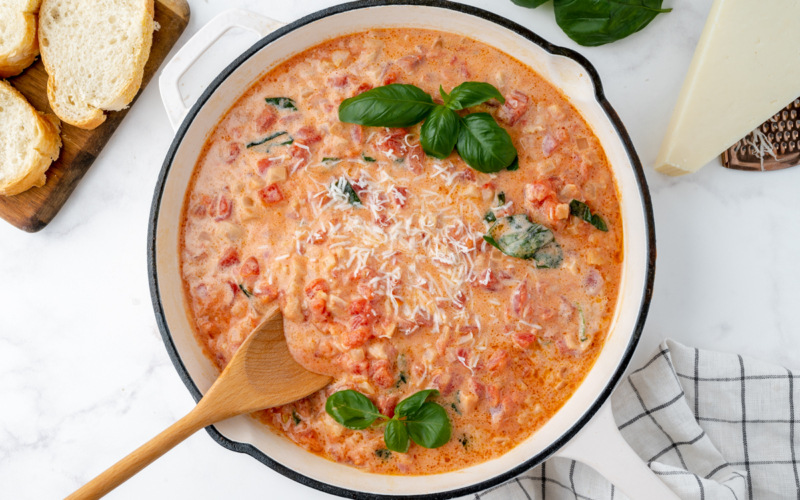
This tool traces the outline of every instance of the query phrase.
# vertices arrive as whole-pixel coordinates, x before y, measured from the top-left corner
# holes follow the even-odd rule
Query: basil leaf
[[[463,117],[456,147],[463,160],[471,167],[476,170],[485,173],[497,172],[511,165],[517,154],[511,138],[507,131],[498,125],[492,116],[487,113],[475,113]]]
[[[437,106],[426,119],[421,128],[420,141],[426,154],[439,159],[445,159],[451,154],[457,142],[459,131],[461,125],[459,116],[452,110],[444,106]]]
[[[489,210],[490,211],[487,211],[484,217],[484,220],[489,223],[492,223],[496,221],[496,217],[493,211]]]
[[[420,391],[405,399],[396,406],[395,411],[396,418],[408,417],[418,411],[429,396],[438,397],[439,395],[439,391],[435,389],[429,389]]]
[[[402,128],[415,125],[427,117],[433,110],[435,106],[430,95],[414,85],[400,84],[392,84],[375,88],[343,101],[339,107],[339,121],[369,126]]]
[[[279,131],[281,132],[276,132],[262,139],[251,142],[245,145],[247,149],[252,147],[261,145],[278,137],[285,135],[287,135],[287,131]]]
[[[409,446],[409,435],[405,425],[400,421],[396,419],[390,419],[386,427],[384,433],[384,439],[386,446],[389,450],[401,453],[407,453]]]
[[[366,162],[373,163],[377,161],[375,158],[366,156],[362,153],[362,159]]]
[[[513,162],[512,163],[512,164],[507,167],[506,166],[506,170],[511,171],[515,171],[519,169],[520,168],[519,161],[519,157],[517,156]]]
[[[334,182],[333,186],[341,190],[342,193],[347,197],[347,201],[352,205],[362,205],[360,198],[355,190],[350,183],[344,176]]]
[[[321,162],[331,162],[340,161],[340,158],[336,157],[325,157],[323,158],[322,158]]]
[[[375,450],[375,454],[381,459],[383,460],[387,460],[391,458],[391,451],[385,448]]]
[[[549,268],[554,269],[559,267],[563,261],[563,251],[560,245],[557,242],[553,241],[545,245],[537,250],[533,255],[533,259],[536,263],[536,268]]]
[[[422,405],[419,410],[409,417],[405,422],[410,438],[417,444],[426,448],[437,448],[442,446],[448,442],[451,436],[451,425],[447,413],[443,407],[433,402],[427,402]]]
[[[584,221],[590,223],[599,230],[607,233],[608,228],[604,220],[597,214],[592,214],[588,206],[583,202],[573,199],[570,203],[570,213]]]
[[[504,253],[510,256],[529,260],[533,259],[538,267],[547,268],[559,267],[563,259],[563,251],[556,241],[551,230],[542,225],[531,222],[525,214],[517,214],[511,216],[500,218],[490,227],[484,239]]]
[[[512,0],[513,3],[520,6],[528,8],[535,8],[545,3],[550,0]]]
[[[295,103],[291,98],[283,97],[275,97],[271,98],[266,98],[265,101],[269,104],[279,109],[284,110],[297,110]]]
[[[501,104],[505,103],[505,99],[497,88],[490,84],[482,82],[466,82],[459,85],[452,90],[446,102],[447,107],[454,110],[460,110],[481,104],[493,98],[497,99]],[[440,93],[443,91],[440,85]]]
[[[554,0],[554,9],[556,22],[571,39],[583,46],[599,46],[619,40],[639,31],[648,25],[658,14],[669,12],[673,9],[661,9],[663,0]]]
[[[360,430],[368,427],[378,418],[385,418],[368,398],[359,392],[352,390],[343,390],[335,393],[328,397],[326,404],[326,412],[338,423],[350,429]]]

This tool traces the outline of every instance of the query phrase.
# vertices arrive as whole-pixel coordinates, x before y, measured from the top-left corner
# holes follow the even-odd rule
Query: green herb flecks
[[[376,159],[372,157],[366,156],[363,154],[362,153],[362,158],[365,162],[372,163],[373,163],[377,161]]]
[[[658,14],[671,12],[671,8],[662,8],[663,0],[554,0],[554,11],[557,24],[572,40],[583,46],[599,46],[622,39],[645,28]],[[511,0],[516,4],[524,7],[536,8],[549,0]]]
[[[325,162],[336,162],[340,161],[340,158],[336,157],[325,157],[320,161]]]
[[[285,135],[289,134],[285,131],[279,131],[281,132],[276,132],[262,139],[251,142],[245,145],[247,149],[264,144],[276,138]]]
[[[342,198],[350,204],[357,207],[362,207],[363,205],[358,194],[347,179],[344,177],[340,177],[329,186],[328,191],[332,198],[342,201]]]
[[[293,410],[292,413],[292,417],[295,425],[299,425],[302,421],[301,417]]]
[[[284,97],[271,97],[264,100],[269,104],[281,110],[289,110],[298,111],[295,102],[290,98]]]
[[[399,388],[402,385],[407,383],[407,377],[405,373],[406,372],[400,372],[398,379],[395,385],[395,388]]]
[[[366,429],[379,419],[385,422],[384,439],[387,449],[400,453],[407,453],[411,441],[426,448],[437,448],[449,441],[451,434],[451,425],[445,409],[437,403],[426,401],[429,397],[439,397],[439,393],[435,388],[418,392],[400,402],[395,409],[395,415],[391,419],[381,414],[371,401],[361,393],[351,390],[340,391],[333,394],[326,400],[326,412],[338,423],[348,428],[356,430]]]
[[[392,454],[390,450],[385,448],[383,448],[375,450],[375,455],[379,458],[385,461],[390,459]]]
[[[499,218],[489,229],[484,239],[504,253],[510,256],[528,260],[533,260],[538,268],[558,268],[563,260],[563,252],[550,229],[530,221],[527,215],[520,214]]]
[[[467,449],[470,443],[469,438],[466,434],[462,434],[458,439],[459,443],[466,449]]]
[[[238,287],[247,298],[251,298],[252,297],[252,293],[245,288],[242,284],[238,284]]]
[[[583,202],[573,199],[570,203],[570,213],[584,221],[589,223],[599,230],[607,232],[608,228],[603,218],[596,214],[592,214],[588,206]]]
[[[421,89],[412,85],[394,84],[378,87],[343,101],[339,108],[339,118],[341,122],[380,127],[409,127],[423,121],[419,141],[427,155],[444,160],[455,148],[464,161],[473,169],[486,173],[497,172],[506,168],[515,169],[517,153],[510,136],[488,113],[473,113],[462,117],[455,112],[481,104],[493,98],[504,104],[505,100],[499,90],[485,82],[466,82],[454,88],[449,95],[440,86],[440,93],[445,104],[436,105],[430,96]]]

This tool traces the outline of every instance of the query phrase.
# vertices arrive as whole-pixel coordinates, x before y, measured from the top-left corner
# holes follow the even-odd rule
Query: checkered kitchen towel
[[[626,440],[655,473],[683,499],[713,500],[721,499],[744,500],[800,499],[800,481],[797,462],[800,418],[795,412],[795,402],[800,396],[798,374],[779,366],[741,356],[689,348],[671,340],[665,340],[651,360],[621,383],[611,398],[616,422]],[[554,458],[507,483],[474,496],[475,500],[598,500],[627,498],[594,470],[574,460]]]

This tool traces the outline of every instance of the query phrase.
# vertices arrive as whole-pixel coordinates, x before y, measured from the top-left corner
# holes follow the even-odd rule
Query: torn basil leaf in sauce
[[[591,224],[596,228],[604,232],[608,232],[608,228],[603,218],[596,214],[592,214],[588,206],[583,202],[573,199],[570,203],[570,213],[586,222]]]
[[[238,284],[238,287],[247,298],[251,298],[252,297],[252,293],[245,288],[242,284]]]
[[[528,260],[533,260],[538,268],[556,268],[560,266],[563,260],[563,251],[557,242],[551,230],[539,224],[531,222],[526,214],[518,214],[510,216],[499,218],[489,229],[484,239],[504,253],[510,256]]]
[[[445,93],[442,86],[440,84],[440,94],[447,108],[454,110],[461,110],[481,104],[493,98],[497,99],[501,104],[505,104],[505,99],[497,88],[490,84],[482,82],[464,82],[453,89],[449,95]]]
[[[284,110],[292,110],[296,111],[297,109],[295,102],[291,98],[283,97],[272,97],[264,99],[267,103],[279,109]]]
[[[407,453],[411,441],[426,448],[438,448],[447,443],[451,436],[452,429],[446,410],[437,403],[426,401],[429,397],[439,397],[438,390],[431,389],[418,392],[400,402],[395,409],[395,414],[391,419],[381,413],[367,397],[357,391],[347,390],[337,392],[328,397],[326,404],[326,412],[338,423],[348,428],[356,430],[366,429],[378,419],[386,421],[384,432],[384,441],[388,450],[403,453]],[[385,458],[391,457],[390,452]],[[375,450],[377,454],[383,451]]]
[[[346,201],[352,205],[360,207],[363,206],[359,196],[346,177],[341,177],[329,186],[328,191],[332,198],[340,201]],[[345,200],[341,199],[345,197]]]

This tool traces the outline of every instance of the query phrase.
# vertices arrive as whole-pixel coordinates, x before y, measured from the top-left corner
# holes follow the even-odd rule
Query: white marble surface
[[[57,218],[39,234],[27,234],[0,222],[0,497],[11,499],[61,498],[189,411],[194,403],[173,368],[159,336],[150,303],[146,265],[146,231],[153,188],[172,135],[155,83],[150,84]],[[735,172],[713,163],[696,174],[675,179],[654,172],[651,167],[712,0],[665,0],[674,12],[660,16],[642,32],[620,42],[600,48],[579,48],[557,28],[549,5],[532,12],[515,6],[508,0],[472,0],[468,3],[485,8],[525,25],[553,43],[579,50],[598,68],[609,99],[627,126],[644,164],[654,202],[658,244],[658,264],[655,295],[635,364],[639,363],[667,336],[692,346],[743,353],[799,369],[800,335],[800,196],[800,168],[766,174]],[[225,451],[201,431],[107,497],[119,499],[176,498],[323,498],[322,494],[297,485],[245,455]],[[222,9],[242,6],[288,22],[337,2],[330,0],[246,1],[191,0],[192,17],[183,42]],[[254,40],[248,35],[234,33],[222,41],[217,54],[230,59]],[[184,89],[190,100],[198,94],[197,76]]]

